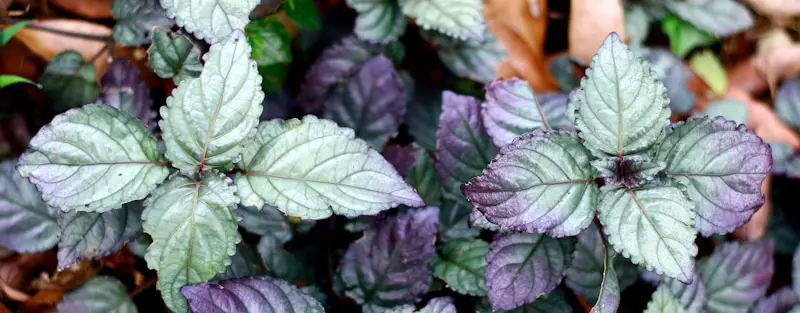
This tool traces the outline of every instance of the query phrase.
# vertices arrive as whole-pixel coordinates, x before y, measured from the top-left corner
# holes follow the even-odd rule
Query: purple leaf
[[[716,233],[727,233],[744,224],[764,202],[764,197],[761,192],[761,183],[769,172],[772,165],[772,158],[769,145],[765,143],[754,133],[743,126],[717,116],[717,118],[692,118],[668,127],[655,151],[655,160],[666,162],[665,174],[686,186],[687,193],[696,206],[695,228],[706,237]]]
[[[546,129],[548,125],[553,128],[573,128],[570,122],[565,115],[567,99],[567,93],[550,93],[534,94],[528,82],[515,78],[503,81],[496,81],[487,86],[486,100],[482,105],[482,111],[483,121],[486,126],[487,132],[492,138],[495,145],[502,147],[512,142],[514,138],[537,128]]]
[[[58,241],[59,231],[56,219],[57,209],[46,205],[36,187],[25,178],[21,177],[15,169],[15,160],[7,160],[0,163],[0,246],[22,253],[43,251],[52,248]]]
[[[457,313],[457,311],[452,299],[453,298],[447,297],[440,297],[438,298],[434,298],[429,301],[427,305],[418,311],[418,313]]]
[[[532,132],[519,137],[512,143],[503,147],[481,176],[471,179],[468,184],[462,186],[462,191],[467,198],[490,222],[517,231],[543,233],[556,237],[570,236],[575,235],[588,226],[593,217],[599,189],[594,182],[595,171],[589,163],[590,159],[588,152],[574,133],[561,131],[543,131],[538,129]]]
[[[343,287],[346,295],[369,307],[389,307],[411,303],[428,290],[432,275],[432,264],[435,252],[434,240],[437,233],[439,210],[436,206],[417,209],[413,209],[385,219],[381,224],[367,231],[364,237],[349,246],[340,264],[337,284]]]
[[[366,61],[346,83],[335,86],[325,101],[325,118],[332,120],[340,126],[353,129],[358,137],[370,143],[374,149],[380,150],[391,135],[395,133],[402,121],[406,108],[406,101],[400,79],[390,60],[383,56],[376,56]]]
[[[393,165],[399,174],[405,179],[408,175],[411,169],[416,163],[417,152],[420,150],[418,146],[411,144],[403,146],[395,144],[391,144],[384,149],[383,156],[389,163]]]
[[[459,186],[474,177],[480,175],[483,169],[497,152],[497,148],[493,144],[484,127],[480,111],[480,104],[477,99],[467,96],[461,96],[449,91],[444,91],[442,95],[443,99],[442,108],[437,134],[436,166],[440,181],[445,190],[458,195]]]
[[[798,297],[793,289],[788,287],[783,287],[768,297],[759,300],[752,311],[752,313],[783,313],[790,312],[790,310],[798,304]]]
[[[475,227],[485,229],[492,231],[497,231],[504,230],[502,227],[487,220],[483,213],[478,210],[473,208],[468,220],[470,227]]]
[[[107,71],[102,78],[101,82],[103,89],[103,93],[97,98],[96,103],[109,105],[128,113],[141,121],[152,130],[155,126],[155,122],[156,113],[152,107],[153,102],[150,93],[149,89],[140,75],[139,70],[126,59],[116,59],[109,67]]]
[[[268,313],[324,313],[324,308],[314,298],[284,281],[264,276],[253,276],[249,277],[227,280],[216,283],[203,283],[181,287],[181,292],[188,300],[192,311],[196,313],[249,313],[253,312]]]
[[[693,273],[692,283],[687,285],[676,279],[668,278],[664,280],[664,284],[668,284],[672,293],[687,310],[688,313],[702,313],[706,312],[706,304],[708,300],[708,297],[705,283],[696,268]]]
[[[574,239],[570,238],[555,239],[544,235],[519,233],[499,237],[491,244],[487,259],[486,279],[489,297],[494,310],[509,310],[533,301],[556,288],[560,283],[564,275],[565,270],[569,267],[571,258],[575,245]]]
[[[729,313],[748,312],[749,308],[760,298],[764,295],[771,281],[774,272],[773,257],[774,248],[772,243],[767,241],[747,243],[730,242],[718,247],[710,257],[698,265],[708,291],[708,309],[709,313],[722,312]]]

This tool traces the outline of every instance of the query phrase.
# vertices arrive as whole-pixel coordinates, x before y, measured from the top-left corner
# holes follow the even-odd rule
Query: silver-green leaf
[[[653,293],[651,301],[648,303],[647,308],[643,313],[687,313],[686,309],[681,304],[677,298],[672,294],[668,286],[662,285]]]
[[[585,146],[599,156],[604,154],[622,156],[644,151],[655,143],[664,126],[668,124],[670,115],[669,102],[664,85],[656,79],[657,74],[649,68],[648,64],[636,56],[622,41],[616,33],[612,33],[605,40],[592,60],[590,68],[586,72],[586,76],[581,82],[581,88],[571,94],[568,105],[567,114],[575,123]]]
[[[159,77],[167,79],[172,78],[175,83],[180,84],[183,80],[199,77],[203,67],[203,64],[200,59],[200,50],[184,35],[179,35],[167,30],[155,28],[152,35],[152,44],[148,50],[149,62],[154,71]]]
[[[175,175],[157,189],[153,193],[145,202],[145,210],[142,215],[144,231],[152,236],[153,241],[145,256],[149,268],[156,270],[159,276],[157,287],[161,290],[164,301],[171,310],[179,313],[188,312],[187,300],[180,294],[180,288],[185,285],[204,282],[225,271],[230,264],[240,238],[237,228],[237,217],[234,211],[235,205],[239,200],[235,195],[235,189],[230,179],[219,173],[208,172],[202,181],[194,181],[184,176]]]
[[[487,264],[486,257],[489,248],[489,244],[479,239],[459,239],[448,242],[443,248],[441,256],[436,258],[434,262],[433,273],[446,282],[449,288],[462,294],[477,296],[484,296],[487,294],[485,273]]]
[[[363,0],[347,0],[348,5],[359,13],[356,19],[354,32],[360,39],[371,42],[378,43],[387,43],[396,40],[404,33],[407,23],[407,18],[403,13],[401,9],[396,2],[384,0],[383,1]]]
[[[598,207],[599,219],[602,223],[609,242],[617,251],[632,261],[658,273],[688,283],[692,282],[693,258],[697,253],[697,247],[694,243],[696,232],[692,226],[694,215],[694,205],[678,187],[663,186],[637,189],[624,188],[602,191]]]
[[[193,34],[199,39],[204,39],[209,43],[213,44],[227,37],[238,29],[244,29],[245,25],[249,22],[249,15],[260,1],[257,0],[161,0],[161,4],[166,10],[169,17],[176,20],[177,24]]]
[[[163,119],[159,122],[166,147],[166,157],[171,161],[173,166],[185,173],[190,173],[214,168],[231,169],[239,157],[246,140],[254,134],[262,111],[261,103],[264,97],[261,87],[261,78],[256,67],[256,63],[250,59],[251,49],[242,31],[235,31],[231,36],[219,43],[211,46],[210,51],[205,55],[206,63],[199,78],[182,81],[167,100],[167,105],[161,108],[160,112]]]
[[[107,105],[88,105],[57,115],[48,126],[41,129],[31,141],[28,150],[19,158],[18,169],[22,177],[27,177],[37,186],[46,202],[65,211],[76,211],[103,212],[120,207],[124,203],[142,199],[167,177],[169,170],[158,155],[156,141],[142,122],[126,113]]]
[[[96,276],[85,283],[79,288],[66,294],[56,307],[57,312],[62,313],[136,313],[137,309],[136,305],[128,295],[125,285],[112,276]]]
[[[746,6],[735,0],[694,0],[676,1],[666,1],[666,6],[677,15],[700,29],[720,37],[726,37],[745,30],[749,28],[754,24],[754,20]]]
[[[15,169],[15,163],[12,159],[0,163],[0,246],[22,253],[43,251],[52,248],[58,240],[59,232],[56,222],[57,209],[48,206],[42,199],[41,195],[33,184],[19,175]]]
[[[468,78],[483,83],[489,83],[497,78],[496,69],[498,64],[502,61],[507,58],[507,54],[499,42],[494,34],[486,30],[482,41],[478,42],[471,40],[462,40],[455,38],[449,37],[438,32],[432,31],[423,32],[424,37],[434,42],[438,48],[437,53],[440,59],[449,70],[459,77]]]
[[[480,42],[484,39],[484,31],[486,27],[484,17],[482,13],[483,9],[481,0],[398,0],[404,14],[414,18],[416,23],[424,29],[434,29],[450,36],[466,40],[467,39]]]
[[[156,27],[164,27],[169,28],[175,23],[168,19],[166,13],[157,0],[115,0],[112,5],[112,14],[117,23],[113,29],[113,35],[114,39],[118,44],[136,46],[150,43],[150,32]]]
[[[236,177],[236,182],[243,205],[261,207],[266,204],[276,207],[287,214],[307,219],[323,219],[335,213],[351,217],[362,215],[372,215],[401,204],[416,208],[425,204],[422,200],[387,161],[364,141],[356,138],[352,130],[339,127],[331,121],[321,120],[309,115],[300,120],[294,119],[286,121],[276,120],[260,124],[255,137],[247,143],[240,166],[242,170]]]
[[[58,269],[64,269],[79,260],[87,260],[99,258],[119,250],[128,241],[139,235],[142,230],[141,218],[142,208],[141,200],[125,204],[121,208],[101,213],[87,212],[79,212],[61,213],[58,217],[58,222],[61,233],[58,246]]]

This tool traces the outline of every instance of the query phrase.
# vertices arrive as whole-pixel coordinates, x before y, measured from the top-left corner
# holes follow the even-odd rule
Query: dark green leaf
[[[291,43],[291,39],[285,27],[277,17],[269,17],[250,22],[245,28],[248,41],[252,48],[252,59],[256,61],[260,73],[263,78],[262,86],[265,91],[271,91],[275,92],[279,91],[285,77],[288,72],[289,63],[293,60],[290,47]]]
[[[301,28],[309,28],[316,29],[320,28],[319,14],[316,7],[314,0],[286,0],[282,6],[290,20],[297,26]]]
[[[68,50],[59,54],[52,58],[40,80],[42,89],[58,110],[62,110],[91,103],[96,99],[99,93],[99,87],[96,81],[96,71],[95,66],[91,63],[84,64],[81,54],[73,50]]]

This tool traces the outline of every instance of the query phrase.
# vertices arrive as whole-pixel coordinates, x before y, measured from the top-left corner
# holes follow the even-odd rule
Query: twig
[[[142,292],[152,287],[156,284],[157,280],[157,279],[153,278],[146,281],[129,294],[129,298],[133,298]]]
[[[79,38],[88,40],[101,41],[106,42],[113,38],[111,35],[98,35],[82,33],[70,31],[54,28],[47,26],[35,22],[25,26],[27,28],[49,32],[55,34],[71,37]],[[14,18],[8,17],[0,17],[0,22],[4,23],[15,24],[22,20]]]

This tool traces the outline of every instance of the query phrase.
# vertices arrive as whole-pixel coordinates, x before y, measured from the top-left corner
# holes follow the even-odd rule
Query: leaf
[[[442,91],[429,86],[425,85],[420,88],[415,88],[415,92],[412,98],[408,101],[406,114],[403,121],[408,125],[408,132],[414,138],[414,142],[429,151],[435,151],[437,138],[436,134],[439,120],[442,110]]]
[[[137,312],[136,304],[128,297],[126,286],[116,279],[110,276],[96,276],[74,291],[67,293],[57,306],[57,311],[61,313],[133,313]]]
[[[707,236],[716,233],[728,233],[745,223],[764,202],[764,197],[761,193],[761,183],[770,171],[771,163],[770,148],[759,137],[742,125],[720,118],[693,118],[684,123],[679,123],[669,127],[655,149],[655,159],[666,163],[665,175],[676,179],[686,186],[688,195],[696,207],[695,227],[702,235]]]
[[[465,183],[473,177],[480,175],[483,168],[487,165],[498,150],[491,141],[484,127],[480,109],[480,103],[477,99],[467,96],[461,96],[449,91],[444,91],[442,95],[442,110],[436,134],[437,139],[436,152],[436,167],[439,179],[445,190],[453,194],[457,194],[461,184]]]
[[[492,82],[487,88],[486,101],[482,103],[482,117],[488,133],[492,138],[495,145],[502,147],[512,142],[514,138],[538,128],[544,129],[555,128],[572,128],[571,124],[565,115],[567,95],[563,93],[541,93],[537,95],[532,92],[529,84],[525,81],[514,78],[509,80]]]
[[[257,248],[262,258],[267,271],[270,276],[293,282],[299,280],[314,279],[314,274],[313,269],[308,267],[294,254],[284,249],[281,242],[273,237],[263,236],[259,242]]]
[[[139,70],[126,59],[118,59],[111,63],[101,81],[103,88],[103,92],[95,102],[99,104],[104,104],[112,106],[137,118],[149,128],[152,129],[155,125],[156,112],[152,109],[153,101],[150,94],[150,90],[143,79],[141,78]]]
[[[422,308],[418,310],[415,310],[413,305],[406,305],[392,308],[384,313],[450,313],[457,313],[456,308],[453,302],[452,298],[446,297],[437,297],[439,298],[434,298],[428,301],[427,305]]]
[[[217,283],[202,283],[183,287],[181,291],[188,299],[193,312],[245,313],[250,312],[279,313],[324,313],[324,307],[312,297],[284,281],[264,276],[255,276],[228,280]]]
[[[623,8],[624,12],[625,33],[627,34],[629,45],[635,47],[643,46],[646,39],[649,34],[651,18],[643,4],[637,5],[636,4],[630,5],[626,3]]]
[[[175,20],[179,26],[184,28],[188,32],[193,33],[196,38],[203,39],[209,43],[214,44],[225,39],[231,34],[236,32],[236,30],[243,29],[249,23],[249,15],[260,1],[256,0],[161,0],[161,4],[167,12],[168,17]]]
[[[567,116],[573,120],[586,147],[592,152],[620,156],[633,154],[646,150],[656,141],[663,126],[667,124],[670,114],[665,86],[656,79],[655,75],[641,59],[636,58],[633,52],[625,46],[617,34],[612,32],[605,40],[597,53],[592,59],[591,65],[581,83],[581,88],[571,94],[567,109]]]
[[[382,56],[376,56],[364,62],[355,74],[346,83],[334,87],[325,101],[325,118],[332,120],[341,126],[353,129],[357,137],[366,141],[374,148],[380,150],[392,134],[396,133],[404,115],[406,101],[400,79],[390,60]]]
[[[236,253],[231,258],[231,263],[227,268],[224,273],[218,274],[215,278],[215,280],[222,280],[238,278],[243,278],[251,276],[264,275],[268,272],[264,261],[256,248],[240,242],[236,247]]]
[[[0,47],[6,45],[14,36],[18,32],[35,21],[31,20],[24,20],[16,23],[10,26],[4,27],[0,33]]]
[[[20,176],[14,168],[15,164],[14,160],[7,160],[0,163],[0,246],[19,252],[24,253],[43,251],[52,248],[58,240],[59,233],[56,221],[57,209],[47,206],[35,186],[26,179]]]
[[[407,182],[422,198],[427,205],[440,205],[442,201],[442,196],[441,187],[437,175],[434,161],[426,150],[419,150],[416,154],[416,161],[413,167],[409,170],[408,175]],[[442,211],[445,210],[443,206]]]
[[[604,268],[606,260],[606,250],[601,233],[594,224],[590,224],[590,226],[578,234],[576,248],[572,260],[571,265],[566,271],[565,284],[577,294],[584,298],[588,303],[596,303],[603,283],[604,275]],[[620,291],[633,284],[638,277],[638,269],[624,258],[615,257],[612,264],[615,271],[615,279],[618,283],[618,287]]]
[[[790,310],[798,304],[798,297],[792,288],[788,287],[784,287],[767,297],[760,299],[753,308],[752,313],[773,313],[790,312]]]
[[[437,233],[439,210],[435,207],[427,207],[407,211],[386,219],[378,226],[367,231],[364,237],[350,245],[340,263],[337,276],[338,283],[344,287],[344,293],[360,304],[365,304],[365,312],[369,312],[375,307],[390,307],[402,304],[410,303],[427,291],[431,282],[431,266],[435,253],[434,239]]]
[[[385,144],[384,150],[382,154],[386,160],[386,161],[390,163],[405,180],[412,168],[416,163],[416,157],[420,150],[418,146],[412,143],[407,145],[402,145],[395,143]]]
[[[462,191],[473,205],[477,209],[491,222],[516,231],[542,233],[555,237],[574,236],[588,226],[594,216],[594,205],[598,196],[598,188],[594,181],[594,170],[589,164],[589,154],[574,133],[559,131],[543,131],[538,129],[519,137],[501,150],[481,176],[472,179],[462,187]]]
[[[480,228],[470,226],[469,219],[473,207],[468,202],[462,195],[447,194],[441,198],[440,218],[439,229],[439,237],[442,242],[446,242],[453,239],[464,238],[472,238],[477,237],[480,233]]]
[[[565,92],[568,92],[580,86],[580,82],[583,72],[578,70],[576,67],[580,64],[578,60],[568,55],[561,55],[554,58],[550,64],[550,71],[557,82],[561,90]]]
[[[613,264],[616,256],[616,253],[612,250],[603,241],[603,260],[602,281],[599,290],[598,298],[591,310],[590,313],[616,313],[620,304],[621,290],[618,277]]]
[[[721,62],[713,52],[709,50],[704,50],[704,51],[694,54],[689,61],[689,64],[691,68],[709,87],[716,95],[721,96],[725,94],[728,90],[729,85],[726,71]]]
[[[142,206],[141,202],[137,201],[125,204],[120,208],[102,213],[84,212],[62,212],[58,217],[58,225],[61,231],[61,235],[58,244],[58,267],[61,271],[80,260],[87,260],[98,259],[120,250],[125,243],[137,237],[142,231],[142,224],[141,220]]]
[[[403,13],[401,9],[396,2],[390,1],[348,0],[347,4],[357,12],[358,14],[354,31],[358,38],[369,42],[382,43],[386,43],[397,40],[405,31],[408,19]]]
[[[800,128],[800,78],[796,78],[784,81],[778,91],[775,101],[775,110],[778,114],[786,123],[795,128]]]
[[[683,19],[696,26],[696,27],[719,37],[726,37],[745,30],[753,26],[754,22],[752,17],[746,7],[738,2],[733,0],[696,0],[676,1],[672,0],[665,3],[668,8],[678,16]]]
[[[504,228],[487,220],[485,216],[477,209],[473,209],[469,217],[469,226],[471,227],[484,229],[492,231],[508,231]]]
[[[649,270],[654,270],[659,274],[674,278],[686,283],[691,283],[692,277],[693,258],[697,253],[697,247],[694,243],[695,231],[692,227],[694,215],[694,206],[679,188],[667,186],[636,189],[628,188],[602,191],[598,209],[599,219],[602,223],[609,242],[615,250],[631,260],[635,264],[641,265]]]
[[[154,27],[159,28],[159,27],[170,28],[175,23],[167,18],[167,14],[160,4],[158,0],[115,0],[112,5],[112,15],[117,22],[113,29],[113,36],[117,44],[135,46],[147,44],[151,42],[150,34]]]
[[[238,224],[249,232],[261,236],[265,236],[273,238],[281,244],[288,242],[293,237],[295,233],[305,233],[314,225],[314,221],[305,221],[293,216],[287,216],[275,207],[265,206],[260,209],[253,207],[239,205],[237,211],[242,220]]]
[[[668,15],[661,23],[661,29],[669,38],[671,50],[680,58],[685,58],[693,49],[700,47],[708,46],[718,41],[717,37],[697,28],[681,19],[673,15]]]
[[[178,84],[187,79],[199,77],[203,66],[200,60],[200,50],[184,35],[179,35],[164,29],[155,28],[152,35],[153,37],[151,46],[147,51],[150,65],[158,76],[165,79],[172,78],[175,83]]]
[[[699,272],[695,268],[692,278],[692,283],[687,285],[677,280],[668,278],[663,280],[662,284],[669,288],[672,293],[679,301],[683,307],[687,309],[687,313],[701,313],[706,312],[706,305],[708,300],[707,289],[702,277]]]
[[[352,130],[338,127],[335,123],[308,115],[301,120],[295,119],[286,121],[276,120],[260,124],[255,138],[247,142],[239,167],[243,170],[236,175],[236,182],[243,205],[261,207],[267,205],[275,206],[284,213],[306,219],[323,219],[335,213],[351,217],[362,215],[372,215],[400,204],[416,207],[424,205],[422,199],[402,179],[390,164],[364,141],[355,138]],[[309,152],[316,157],[308,158]]]
[[[462,294],[477,296],[484,296],[487,294],[485,273],[487,264],[486,257],[490,245],[479,239],[459,239],[450,241],[443,247],[441,257],[437,257],[434,263],[433,274],[445,281],[450,289]]]
[[[622,187],[634,188],[642,186],[655,179],[657,174],[659,174],[666,166],[664,162],[655,161],[649,156],[645,154],[640,154],[621,157],[607,157],[598,159],[591,161],[591,165],[597,170],[597,176],[604,178],[604,185],[602,188],[607,190]]]
[[[724,244],[716,248],[711,256],[698,265],[707,288],[708,296],[708,312],[712,313],[731,312],[729,313],[747,312],[754,303],[765,294],[774,273],[773,258],[773,246],[770,242],[762,241],[742,244],[734,242]]]
[[[509,310],[530,302],[551,291],[559,285],[570,262],[575,243],[572,238],[557,239],[538,234],[517,233],[497,238],[492,242],[486,259],[488,264],[486,271],[488,294],[493,310]]]
[[[128,114],[106,105],[88,105],[59,114],[31,140],[29,149],[19,158],[18,170],[23,177],[28,177],[37,187],[48,204],[67,212],[72,211],[102,212],[118,208],[124,203],[142,199],[167,177],[169,170],[158,155],[156,142],[142,123]]]
[[[483,7],[481,1],[477,0],[399,0],[399,4],[402,9],[403,13],[415,19],[415,23],[425,29],[433,29],[453,37],[464,40],[472,40],[478,42],[484,41],[485,21],[482,12]]]
[[[675,296],[670,291],[667,286],[660,286],[653,294],[651,301],[648,303],[647,308],[643,313],[687,313],[686,309],[681,304]]]
[[[488,304],[487,298],[483,298],[483,300],[476,309],[478,313],[559,313],[572,313],[573,311],[571,306],[560,292],[555,291],[551,293],[543,295],[534,302],[530,304],[526,304],[517,308],[511,310],[497,311],[493,311]]]
[[[56,6],[59,8],[76,15],[93,19],[110,18],[112,17],[111,10],[113,0],[80,0],[77,3],[73,0],[48,0],[48,3]],[[27,3],[36,3],[34,2],[24,2]]]
[[[103,73],[110,62],[105,38],[112,37],[112,28],[100,24],[78,19],[56,18],[52,19],[40,19],[30,25],[55,29],[62,31],[79,33],[92,36],[103,40],[70,37],[56,33],[43,31],[28,27],[19,31],[14,38],[25,45],[32,52],[43,59],[52,61],[54,57],[69,50],[78,51],[85,61],[94,59],[93,63],[98,73]],[[73,4],[73,0],[47,0],[50,4],[56,1],[68,1]],[[101,1],[107,1],[110,10],[111,0],[97,0]],[[71,5],[75,7],[88,7],[90,6]],[[25,62],[25,58],[21,58],[21,62]],[[109,10],[108,18],[112,17]],[[7,49],[12,51],[12,46]],[[38,66],[39,62],[34,62]]]
[[[297,26],[301,28],[320,29],[319,13],[313,0],[289,0],[284,2],[282,6],[284,9],[288,18]]]
[[[622,1],[612,0],[571,0],[568,30],[568,54],[587,63],[603,44],[605,39],[609,34],[614,33],[618,34],[622,38],[626,38],[623,5]]]
[[[42,86],[42,90],[52,102],[52,103],[58,110],[62,110],[87,104],[92,103],[99,93],[99,88],[95,80],[96,74],[95,66],[92,64],[83,64],[83,58],[78,52],[71,50],[67,50],[57,55],[51,60],[40,79],[39,82]]]
[[[235,252],[237,243],[241,240],[237,228],[237,217],[234,212],[235,205],[238,201],[230,179],[221,174],[212,172],[206,174],[203,181],[193,181],[183,176],[175,175],[153,192],[144,203],[145,209],[142,216],[144,231],[152,237],[153,241],[145,256],[149,268],[157,271],[159,278],[157,286],[170,310],[179,313],[188,311],[188,305],[184,297],[180,295],[180,288],[185,285],[204,282],[225,271],[231,263],[231,257]]]
[[[0,75],[0,88],[3,88],[13,84],[22,83],[24,83],[36,86],[38,88],[42,88],[40,87],[42,86],[37,83],[23,77],[16,75]]]
[[[458,77],[468,78],[483,83],[489,83],[496,79],[497,75],[497,66],[502,60],[507,58],[505,51],[498,41],[496,36],[486,29],[483,41],[477,42],[470,40],[461,40],[450,37],[434,31],[429,31],[423,32],[423,36],[437,45],[437,54],[446,67]]]
[[[291,39],[286,28],[276,15],[272,17],[255,20],[251,22],[245,27],[245,31],[252,50],[252,57],[258,66],[258,70],[263,78],[262,87],[265,91],[270,91],[275,92],[279,91],[288,72],[289,63],[293,60],[290,47],[291,43]]]
[[[695,76],[690,69],[684,64],[681,59],[668,50],[659,48],[644,49],[642,53],[643,58],[648,62],[656,73],[656,78],[663,82],[667,90],[667,94],[670,100],[669,106],[672,111],[678,113],[687,113],[694,109],[696,96],[693,91],[689,90],[687,83]]]
[[[747,124],[749,118],[748,107],[744,102],[733,99],[721,99],[713,102],[707,105],[705,109],[701,112],[696,112],[694,116],[701,116],[716,117],[721,116],[728,120],[735,122],[738,124]]]
[[[259,87],[261,79],[255,69],[255,62],[250,59],[251,50],[242,31],[236,31],[227,39],[212,46],[209,52],[205,55],[206,63],[199,78],[183,80],[167,100],[167,105],[160,108],[162,119],[159,124],[163,132],[163,137],[166,147],[166,157],[183,173],[189,173],[211,169],[232,169],[233,163],[239,160],[245,141],[254,134],[262,109],[261,102],[265,96]]]

